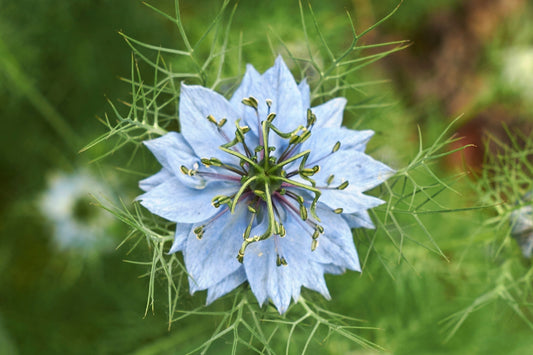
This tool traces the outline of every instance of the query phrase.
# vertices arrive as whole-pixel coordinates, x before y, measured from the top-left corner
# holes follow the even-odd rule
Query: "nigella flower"
[[[102,209],[92,205],[92,194],[100,193],[109,196],[109,189],[87,171],[81,170],[69,174],[65,173],[57,173],[50,176],[47,189],[40,198],[39,203],[40,210],[45,218],[50,221],[53,227],[53,241],[56,248],[62,251],[73,251],[78,254],[88,256],[111,250],[114,242],[107,233],[114,223],[114,220],[110,214]]]
[[[533,209],[531,202],[533,194],[532,192],[528,192],[522,199],[529,204],[527,204],[511,212],[510,216],[511,232],[511,236],[515,239],[519,246],[524,257],[530,259],[533,252]]]
[[[330,298],[323,273],[339,274],[347,269],[361,271],[351,231],[355,227],[374,228],[366,209],[380,205],[383,201],[362,193],[378,185],[391,175],[392,170],[364,153],[365,147],[373,132],[352,130],[341,127],[345,98],[337,98],[310,109],[310,88],[304,79],[298,86],[282,59],[278,57],[274,66],[261,75],[249,64],[241,84],[230,100],[204,87],[182,85],[179,108],[181,133],[171,132],[159,138],[144,142],[163,167],[158,173],[140,182],[140,187],[147,192],[138,197],[142,205],[155,214],[177,223],[175,240],[169,252],[182,251],[189,276],[190,291],[207,290],[207,304],[247,281],[260,304],[270,299],[282,314],[293,300],[298,301],[301,286],[320,292],[326,298]]]

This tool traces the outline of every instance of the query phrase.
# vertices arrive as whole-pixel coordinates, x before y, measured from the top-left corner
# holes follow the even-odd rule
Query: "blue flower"
[[[517,242],[525,258],[531,259],[533,251],[533,208],[531,204],[533,194],[530,190],[523,198],[523,200],[526,204],[512,211],[510,215],[511,235]]]
[[[177,223],[175,237],[170,253],[182,250],[189,275],[190,291],[206,290],[208,304],[247,281],[260,304],[270,299],[281,313],[286,311],[292,299],[298,301],[302,285],[330,298],[324,278],[325,273],[340,274],[347,269],[361,271],[350,228],[374,228],[366,210],[384,202],[362,193],[384,182],[394,171],[364,153],[365,147],[374,132],[352,130],[341,127],[345,98],[336,98],[310,109],[310,90],[305,80],[298,85],[280,56],[274,66],[261,75],[249,64],[241,84],[229,100],[207,88],[182,84],[179,109],[181,133],[171,132],[159,138],[144,142],[163,167],[158,173],[140,182],[140,188],[147,192],[138,197],[142,205],[155,214]]]
[[[90,256],[113,250],[113,240],[109,236],[109,229],[113,226],[114,220],[108,212],[95,206],[91,206],[92,199],[91,194],[98,194],[110,196],[109,189],[87,171],[81,170],[69,174],[65,173],[56,173],[50,176],[47,189],[39,199],[39,206],[43,215],[52,224],[54,231],[52,239],[57,249],[63,251],[72,251],[81,256]]]

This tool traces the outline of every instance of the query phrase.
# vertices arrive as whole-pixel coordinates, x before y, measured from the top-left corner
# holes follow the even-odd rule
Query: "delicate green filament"
[[[320,221],[319,217],[316,214],[316,205],[320,196],[321,196],[321,191],[316,188],[306,185],[302,183],[285,178],[281,177],[277,177],[277,179],[292,185],[297,186],[310,191],[314,193],[315,194],[315,198],[313,200],[311,204],[310,210],[311,214],[315,220]]]
[[[238,152],[231,150],[223,146],[218,147],[223,151],[229,154],[237,157],[241,159],[257,169],[261,169],[260,168],[254,161]]]
[[[247,179],[245,178],[242,178],[247,180],[241,185],[241,187],[235,195],[233,199],[233,203],[231,207],[231,212],[233,215],[234,211],[239,199],[246,190],[247,188],[251,183],[259,178],[258,176],[253,176]]]
[[[306,150],[306,151],[300,153],[294,156],[275,165],[268,170],[269,172],[282,167],[292,162],[310,154],[310,150]]]

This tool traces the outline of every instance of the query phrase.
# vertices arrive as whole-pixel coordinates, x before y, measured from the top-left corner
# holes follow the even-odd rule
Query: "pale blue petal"
[[[306,78],[305,78],[299,83],[298,88],[300,92],[302,100],[302,106],[304,110],[306,110],[311,107],[310,106],[310,88],[307,82]]]
[[[267,70],[263,75],[264,79],[273,92],[274,96],[269,98],[273,100],[272,110],[277,115],[273,124],[283,132],[288,132],[301,125],[306,125],[306,112],[304,108],[300,91],[291,73],[284,62],[281,56],[278,56],[273,67]],[[273,145],[279,147],[274,141]],[[277,137],[274,133],[272,136]]]
[[[215,285],[234,272],[241,266],[236,257],[243,241],[242,234],[249,223],[248,210],[245,203],[239,203],[233,215],[229,210],[218,216],[205,227],[203,237],[199,240],[192,231],[187,240],[186,251],[184,255],[185,264],[189,274],[190,291],[193,293],[198,290],[203,290]]]
[[[314,253],[314,259],[323,264],[334,264],[356,271],[361,271],[358,257],[353,240],[353,236],[350,228],[348,224],[341,215],[337,214],[326,208],[317,208],[317,214],[320,219],[320,223],[324,228],[324,233],[318,239],[319,244]]]
[[[165,182],[174,177],[167,169],[163,168],[157,173],[151,176],[140,181],[139,182],[139,186],[142,190],[146,192],[159,185]]]
[[[143,142],[154,155],[163,167],[163,168],[176,177],[183,183],[191,187],[202,187],[207,183],[203,179],[197,176],[191,176],[183,174],[180,169],[182,165],[190,169],[194,169],[200,166],[200,160],[196,155],[184,138],[182,134],[175,132],[170,132],[158,138]],[[149,180],[145,178],[141,183]]]
[[[219,146],[232,140],[235,132],[235,120],[239,117],[230,103],[221,95],[209,89],[199,86],[188,86],[182,83],[181,88],[179,110],[179,116],[182,134],[199,158],[208,158],[215,157],[227,162],[235,161],[236,159],[219,149]],[[207,115],[212,115],[218,121],[224,118],[228,119],[226,123],[220,130],[212,123],[207,120]]]
[[[206,304],[208,305],[215,300],[228,293],[246,281],[246,274],[242,265],[236,270],[236,271],[224,278],[224,279],[213,286],[209,287],[207,291],[207,295]]]
[[[347,222],[351,229],[352,228],[361,228],[374,229],[375,227],[367,211],[363,210],[358,212],[349,214],[343,213],[342,216]]]
[[[330,186],[339,186],[343,181],[348,181],[351,188],[358,191],[366,191],[380,184],[393,175],[394,171],[384,164],[361,152],[340,150],[330,155],[327,159],[320,160],[320,171],[312,177],[317,181],[317,186],[324,186],[332,173],[335,177]]]
[[[364,152],[367,143],[374,133],[373,131],[369,130],[358,131],[347,129],[343,127],[337,128],[328,127],[319,129],[314,128],[309,138],[301,144],[300,152],[307,150],[311,150],[307,162],[307,166],[312,166],[315,164],[321,165],[321,158],[327,157],[331,153],[333,148],[337,142],[341,143],[339,151],[351,151]]]
[[[341,127],[343,118],[343,112],[347,102],[346,98],[334,98],[321,105],[311,108],[312,112],[316,115],[317,119],[315,124],[315,128],[333,127],[337,128]]]
[[[168,254],[172,254],[178,251],[184,250],[186,243],[186,241],[191,231],[193,224],[182,223],[178,223],[176,227],[174,241],[168,253]]]
[[[319,201],[327,205],[332,209],[342,208],[344,213],[349,214],[354,213],[358,213],[364,210],[376,207],[384,203],[384,201],[374,197],[363,194],[356,189],[352,189],[349,187],[344,190],[338,190],[322,189]]]
[[[218,210],[210,203],[215,195],[230,195],[238,189],[238,185],[233,185],[218,183],[211,184],[208,188],[202,189],[197,189],[188,187],[182,184],[178,178],[173,178],[136,198],[142,202],[140,203],[151,212],[164,218],[174,222],[185,223],[194,223],[203,221],[216,214]]]
[[[337,265],[331,264],[326,264],[322,265],[323,269],[324,269],[324,273],[332,274],[337,275],[344,273],[346,270],[346,269]]]
[[[322,266],[312,260],[311,241],[310,235],[303,234],[300,226],[293,222],[287,222],[285,226],[287,231],[286,237],[282,238],[275,236],[271,237],[266,240],[250,244],[247,249],[244,256],[244,263],[247,277],[252,290],[261,305],[269,297],[280,313],[284,313],[290,304],[291,298],[297,301],[300,295],[301,286],[316,290],[329,299],[329,293],[324,279]],[[284,257],[289,265],[286,266],[276,266],[277,253]],[[257,226],[257,231],[261,232],[265,228],[265,224]],[[253,229],[251,235],[257,235]]]
[[[265,83],[261,75],[252,65],[248,64],[246,67],[246,71],[242,81],[230,100],[231,104],[240,118],[243,118],[244,122],[249,126],[252,131],[257,137],[259,130],[258,118],[255,111],[249,106],[242,104],[242,100],[251,96],[255,97],[258,101],[259,119],[264,120],[267,116],[267,108],[265,100],[272,95]]]

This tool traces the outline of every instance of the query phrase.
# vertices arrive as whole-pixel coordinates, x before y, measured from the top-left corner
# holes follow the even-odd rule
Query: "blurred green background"
[[[86,168],[112,195],[129,203],[138,193],[135,177],[121,175],[116,169],[129,155],[118,153],[111,159],[88,166],[88,162],[106,150],[105,145],[81,154],[78,150],[106,130],[97,120],[110,110],[105,98],[127,100],[130,87],[118,78],[130,76],[131,51],[117,31],[151,44],[182,48],[174,26],[136,0],[12,1],[0,0],[0,121],[2,125],[0,171],[0,354],[72,354],[179,353],[191,347],[185,334],[194,334],[193,342],[200,342],[210,334],[211,321],[178,323],[168,330],[165,295],[162,291],[154,313],[144,314],[148,282],[140,277],[148,268],[126,263],[122,259],[150,259],[150,251],[138,248],[130,255],[127,248],[104,250],[87,255],[79,248],[57,246],[57,229],[39,205],[56,174],[78,174]],[[444,176],[467,170],[473,177],[483,169],[483,155],[498,153],[497,147],[482,143],[487,135],[510,142],[501,123],[530,137],[533,107],[533,8],[526,0],[463,1],[447,0],[431,1],[405,0],[393,17],[363,39],[367,43],[411,39],[412,46],[369,67],[360,75],[361,80],[391,79],[388,83],[368,89],[368,96],[389,104],[347,116],[347,121],[378,132],[369,149],[396,168],[404,166],[418,149],[417,124],[421,127],[425,141],[431,143],[456,116],[465,115],[453,129],[466,138],[457,144],[473,143],[478,146],[445,158],[436,169]],[[427,217],[426,224],[449,261],[412,243],[404,247],[409,263],[399,263],[397,253],[386,239],[377,241],[381,254],[371,253],[362,276],[353,273],[327,278],[333,299],[323,306],[362,319],[381,330],[361,333],[393,354],[527,354],[533,347],[529,293],[518,291],[522,298],[511,297],[511,303],[499,299],[469,316],[451,339],[444,318],[473,304],[479,296],[491,291],[497,279],[525,274],[531,266],[510,239],[505,225],[499,229],[487,228],[485,223],[495,212],[477,211]],[[297,1],[239,2],[230,36],[253,42],[243,50],[244,62],[251,62],[262,71],[272,65],[272,55],[266,39],[278,36],[296,52],[303,41]],[[348,45],[350,33],[345,11],[351,13],[361,31],[393,10],[398,1],[311,1],[328,43],[335,49]],[[198,38],[218,9],[218,1],[181,1],[183,23],[193,38]],[[342,339],[333,338],[326,342],[317,341],[316,353],[345,354],[368,354]],[[456,184],[466,207],[482,204],[476,178],[465,177]],[[128,232],[121,224],[110,224],[105,231],[116,247]],[[73,217],[89,222],[95,213],[92,206],[74,212]],[[173,1],[154,0],[149,3],[171,14]],[[493,257],[494,244],[506,246],[506,252]],[[361,257],[369,246],[357,239]],[[443,195],[444,203],[458,198],[451,193]]]

